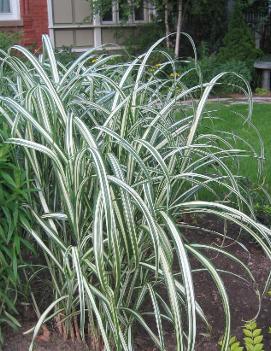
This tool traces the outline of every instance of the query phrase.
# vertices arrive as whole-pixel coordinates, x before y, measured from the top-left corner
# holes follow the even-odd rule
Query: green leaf
[[[251,321],[253,322],[246,323],[245,326],[246,329],[253,330],[257,328],[257,325],[255,321]]]
[[[237,343],[232,345],[230,350],[233,351],[243,351],[244,349],[245,348],[241,347],[239,342]]]
[[[252,331],[247,329],[243,329],[243,334],[248,337],[252,338],[253,336],[253,332]]]
[[[263,336],[261,335],[257,336],[254,338],[254,344],[258,344],[262,342],[263,338]]]
[[[263,344],[257,344],[256,346],[255,344],[253,351],[262,351],[263,349]]]
[[[246,345],[248,345],[252,344],[253,346],[253,339],[249,337],[244,337],[244,342],[245,340]]]
[[[233,345],[237,340],[238,339],[234,336],[230,338],[229,345]]]
[[[255,329],[252,334],[254,338],[260,335],[262,331],[262,329]]]

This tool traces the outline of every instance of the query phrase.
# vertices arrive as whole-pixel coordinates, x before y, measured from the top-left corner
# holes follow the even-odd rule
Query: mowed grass
[[[222,131],[231,133],[237,135],[253,146],[258,156],[260,152],[260,146],[259,138],[255,129],[249,126],[240,116],[240,114],[246,117],[248,113],[248,106],[245,104],[230,104],[212,103],[207,106],[206,110],[211,111],[212,115],[214,115],[218,118],[209,123],[209,119],[203,121],[203,126],[213,131]],[[263,180],[265,187],[269,190],[271,190],[271,104],[254,103],[253,107],[252,122],[258,130],[264,143],[264,154],[265,156],[263,173],[260,179],[261,183]],[[253,182],[258,182],[257,173],[257,162],[256,158],[250,157],[246,157],[240,165],[240,174],[245,177],[247,177]],[[246,143],[236,140],[235,144],[237,148],[243,149],[247,149]]]

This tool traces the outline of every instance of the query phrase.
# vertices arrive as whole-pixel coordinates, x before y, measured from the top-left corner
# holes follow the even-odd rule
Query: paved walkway
[[[232,104],[238,104],[247,103],[247,98],[245,97],[239,97],[233,98],[229,97],[221,98],[212,98],[212,97],[207,100],[210,102],[222,102]],[[271,96],[269,97],[253,96],[253,103],[260,103],[271,104]]]

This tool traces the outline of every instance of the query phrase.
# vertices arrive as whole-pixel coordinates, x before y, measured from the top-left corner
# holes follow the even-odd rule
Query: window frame
[[[103,20],[101,15],[100,17],[100,23],[106,25],[114,24],[119,25],[123,23],[124,22],[120,19],[119,8],[119,4],[118,0],[112,0],[112,21],[104,20]],[[149,1],[143,0],[143,5],[144,19],[138,20],[135,19],[135,14],[134,7],[132,11],[128,16],[127,20],[127,24],[133,24],[148,23],[149,21],[149,13],[147,5]],[[132,0],[128,0],[130,4]]]
[[[11,11],[10,13],[0,13],[0,23],[3,21],[14,21],[19,20],[21,19],[20,12],[20,1],[18,0],[8,0],[10,1],[10,5]]]

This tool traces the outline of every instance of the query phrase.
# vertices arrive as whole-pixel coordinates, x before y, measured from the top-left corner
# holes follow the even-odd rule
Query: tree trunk
[[[165,0],[164,3],[164,14],[165,18],[164,16],[165,23],[166,39],[166,45],[168,49],[170,46],[170,41],[169,36],[170,32],[169,23],[169,7],[168,9],[169,5],[168,0]]]
[[[183,8],[183,0],[178,0],[177,7],[177,20],[176,35],[175,52],[175,57],[177,58],[179,57],[180,47],[180,39],[182,26]]]

